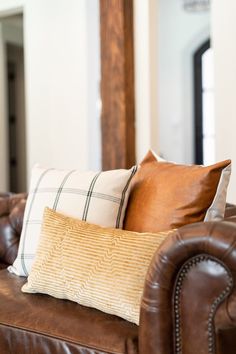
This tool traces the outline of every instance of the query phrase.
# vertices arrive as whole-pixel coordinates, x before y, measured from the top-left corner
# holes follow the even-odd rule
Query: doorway
[[[195,163],[208,165],[215,162],[215,134],[214,111],[214,86],[213,63],[213,51],[210,44],[210,40],[206,40],[196,51],[194,57],[194,90],[195,112]]]
[[[9,153],[9,180],[10,190],[13,192],[21,192],[26,190],[26,161],[25,126],[25,107],[24,103],[25,99],[24,94],[24,66],[23,47],[11,44],[7,44],[6,50],[7,58],[7,84],[8,88],[7,92],[8,108],[8,137],[9,145],[8,143]]]
[[[5,155],[1,159],[5,159],[6,173],[6,189],[12,192],[22,192],[26,190],[26,144],[25,111],[25,90],[24,67],[24,54],[23,31],[23,14],[18,14],[16,15],[8,16],[0,19],[1,31],[2,53],[3,67],[3,75],[2,80],[5,82],[0,85],[5,89],[2,93],[3,97],[0,98],[5,105],[5,110],[1,112],[0,120],[5,120]]]

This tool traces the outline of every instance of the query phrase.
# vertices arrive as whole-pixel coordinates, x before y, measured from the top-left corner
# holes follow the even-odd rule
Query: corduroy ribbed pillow
[[[35,293],[43,293],[58,298],[71,300],[85,306],[92,307],[107,313],[119,316],[131,322],[138,324],[141,299],[146,273],[152,257],[155,251],[171,231],[161,232],[157,234],[146,233],[142,234],[119,229],[105,228],[79,220],[67,217],[50,209],[45,209],[40,239],[34,263],[27,282],[22,288],[22,292]]]
[[[123,224],[123,220],[129,194],[131,180],[136,171],[136,166],[130,169],[120,169],[101,172],[88,171],[82,172],[78,170],[68,170],[35,166],[32,171],[29,194],[27,200],[24,216],[23,225],[17,257],[12,266],[8,267],[9,271],[21,276],[27,276],[30,272],[35,255],[43,216],[44,208],[48,207],[70,216],[103,226],[121,228]]]

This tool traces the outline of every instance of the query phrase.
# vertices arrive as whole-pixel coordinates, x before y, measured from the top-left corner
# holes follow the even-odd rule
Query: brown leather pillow
[[[124,229],[132,231],[143,232],[156,232],[176,228],[193,222],[217,220],[222,219],[224,214],[226,199],[226,193],[231,170],[231,160],[223,161],[210,166],[186,165],[171,163],[158,158],[151,150],[149,152],[141,163],[139,170],[133,180],[131,193],[128,203],[124,224]]]

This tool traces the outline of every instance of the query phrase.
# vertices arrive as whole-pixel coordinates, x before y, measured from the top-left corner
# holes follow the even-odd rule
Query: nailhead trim
[[[178,275],[174,293],[174,311],[175,333],[175,354],[182,354],[181,326],[180,305],[180,297],[183,283],[184,279],[191,268],[195,266],[199,263],[203,261],[211,260],[219,264],[224,267],[227,272],[227,276],[228,280],[227,283],[227,287],[222,292],[214,301],[211,307],[208,319],[208,354],[215,354],[215,339],[214,326],[213,321],[216,310],[221,302],[228,296],[232,289],[233,285],[233,279],[229,270],[225,266],[225,265],[218,260],[213,257],[206,255],[201,255],[194,257],[187,261],[182,267]]]

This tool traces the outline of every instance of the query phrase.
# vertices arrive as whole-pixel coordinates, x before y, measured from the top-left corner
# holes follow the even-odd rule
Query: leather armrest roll
[[[155,354],[178,353],[186,354],[209,353],[215,353],[217,342],[217,328],[233,327],[236,323],[236,224],[233,217],[232,220],[218,222],[198,223],[182,227],[168,237],[153,257],[147,274],[141,306],[140,329],[139,338],[140,354]]]

